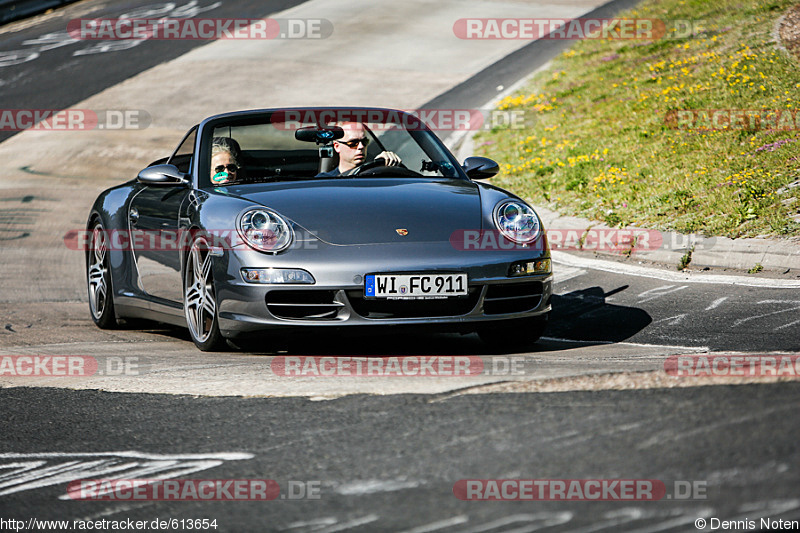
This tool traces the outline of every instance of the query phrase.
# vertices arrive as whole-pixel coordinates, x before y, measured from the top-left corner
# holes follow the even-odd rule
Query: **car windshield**
[[[346,173],[344,177],[356,179],[360,177],[397,177],[445,178],[460,177],[456,161],[435,136],[415,116],[397,111],[379,110],[287,110],[247,117],[239,116],[214,124],[207,139],[209,168],[205,174],[212,186],[275,181],[329,179],[331,170],[335,176],[341,159],[340,152],[348,148],[332,139],[343,136],[345,141],[356,137],[367,140],[366,148],[357,142],[355,147],[366,152],[355,172]],[[384,166],[381,159],[372,163],[381,152],[393,152],[400,160],[400,165]]]

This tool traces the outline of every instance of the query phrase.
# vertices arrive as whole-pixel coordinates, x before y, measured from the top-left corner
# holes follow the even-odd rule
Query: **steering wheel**
[[[350,175],[352,176],[356,176],[366,171],[376,168],[386,166],[386,162],[384,158],[381,157],[373,160],[373,161],[365,163],[358,167],[353,170]]]
[[[393,166],[387,166],[384,158],[380,157],[370,162],[363,164],[351,172],[350,176],[356,176],[362,174],[367,174],[371,175],[381,173],[385,170],[388,171],[396,171],[402,169],[401,175],[407,175],[407,171],[415,175],[419,174],[412,171],[407,168],[406,165],[401,162],[397,165]]]

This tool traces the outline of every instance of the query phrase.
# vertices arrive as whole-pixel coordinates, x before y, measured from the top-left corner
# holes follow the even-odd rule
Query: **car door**
[[[191,192],[191,188],[183,186],[144,186],[131,202],[128,215],[130,228],[131,244],[135,259],[141,287],[148,295],[180,304],[182,300],[181,265],[181,228],[180,219],[181,207]]]
[[[141,188],[133,197],[128,207],[128,220],[130,231],[130,241],[136,264],[141,289],[148,295],[172,303],[182,304],[182,280],[181,275],[182,247],[186,245],[183,238],[188,221],[181,217],[184,204],[190,201],[194,192],[192,187],[180,184],[158,185],[150,185],[138,184]],[[176,165],[180,171],[188,174],[192,172],[194,144],[197,127],[190,130],[167,161],[167,163]]]

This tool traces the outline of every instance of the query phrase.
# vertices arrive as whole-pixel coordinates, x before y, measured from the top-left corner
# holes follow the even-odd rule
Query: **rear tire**
[[[101,222],[96,221],[91,230],[92,232],[87,258],[87,284],[90,312],[93,321],[100,329],[116,329],[118,325],[115,314],[112,290],[111,276],[109,267],[107,235]]]
[[[538,341],[545,331],[549,320],[549,313],[527,318],[504,321],[493,322],[483,326],[478,330],[478,334],[482,341],[493,348],[505,350],[510,349],[521,349],[530,347]]]
[[[212,259],[208,242],[204,237],[200,237],[193,242],[187,257],[184,272],[184,311],[191,338],[199,350],[208,352],[218,351],[226,347],[226,342],[219,329],[217,307],[213,278]]]

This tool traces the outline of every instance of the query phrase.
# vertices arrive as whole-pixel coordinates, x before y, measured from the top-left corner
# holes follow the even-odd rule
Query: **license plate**
[[[464,296],[468,294],[467,274],[463,273],[454,274],[374,274],[365,276],[365,287],[364,291],[365,297],[396,299],[438,299],[450,297]]]

